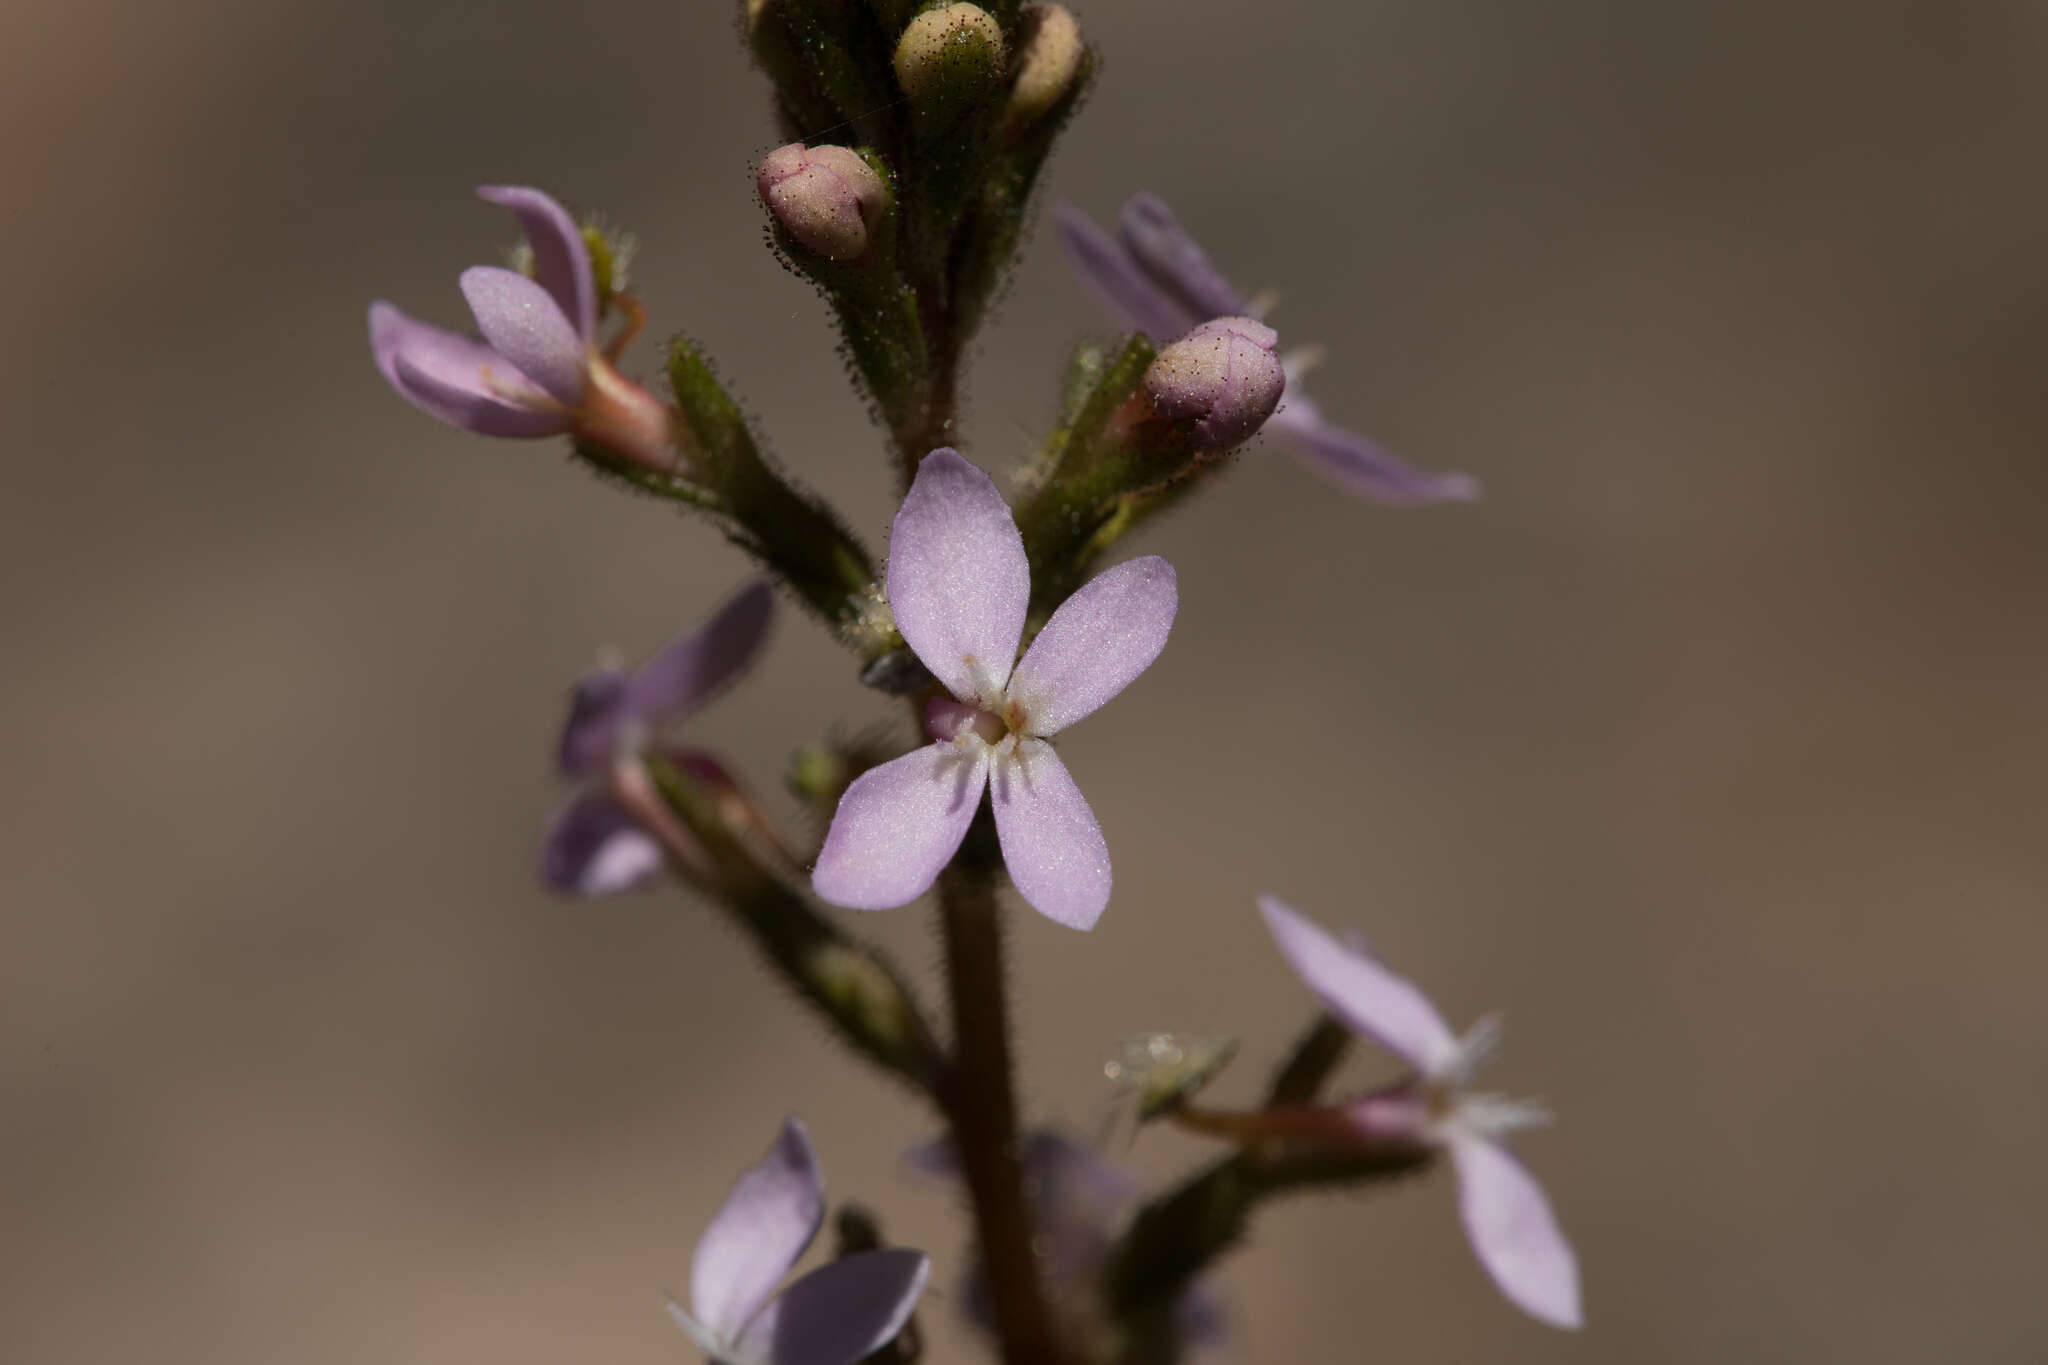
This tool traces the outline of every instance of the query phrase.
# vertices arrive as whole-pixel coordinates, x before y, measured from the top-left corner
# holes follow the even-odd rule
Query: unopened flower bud
[[[1006,129],[1013,134],[1036,121],[1065,96],[1079,70],[1084,50],[1079,25],[1070,11],[1057,3],[1032,3],[1023,8],[1016,76],[1004,117]]]
[[[893,61],[899,87],[914,105],[970,104],[993,87],[1005,70],[1006,56],[1000,25],[985,11],[973,4],[955,3],[924,11],[913,19],[899,39]]]
[[[1238,445],[1253,435],[1277,407],[1287,381],[1275,351],[1277,333],[1253,319],[1234,317],[1208,321],[1162,349],[1145,375],[1142,388],[1156,411],[1170,420],[1190,426],[1198,449],[1221,450]]]
[[[758,192],[776,220],[807,248],[836,261],[862,257],[887,205],[887,190],[879,175],[857,152],[833,144],[808,149],[800,142],[774,150],[761,164],[757,178]]]

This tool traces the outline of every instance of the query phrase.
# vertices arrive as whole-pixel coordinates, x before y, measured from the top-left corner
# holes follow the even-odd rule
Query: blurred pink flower
[[[1112,237],[1071,205],[1060,205],[1056,217],[1061,240],[1081,277],[1123,322],[1163,344],[1213,320],[1250,314],[1256,311],[1216,269],[1200,246],[1182,229],[1162,199],[1141,193],[1125,204]],[[1479,494],[1478,482],[1464,473],[1430,473],[1412,467],[1362,435],[1330,424],[1299,383],[1319,353],[1304,347],[1282,357],[1287,389],[1263,429],[1281,436],[1308,466],[1350,492],[1380,502],[1402,506],[1475,499]]]
[[[717,1365],[851,1365],[894,1339],[907,1321],[929,1277],[930,1263],[922,1253],[895,1248],[861,1252],[823,1264],[776,1294],[777,1287],[816,1235],[824,1214],[823,1182],[817,1159],[801,1120],[791,1117],[761,1161],[742,1174],[699,1242],[693,1259],[689,1310],[671,1301],[669,1313]]]
[[[1508,1298],[1525,1311],[1554,1327],[1577,1328],[1583,1323],[1577,1262],[1540,1187],[1499,1140],[1511,1131],[1548,1122],[1548,1113],[1540,1105],[1472,1091],[1470,1079],[1496,1048],[1500,1031],[1494,1019],[1483,1020],[1460,1040],[1422,992],[1367,953],[1344,945],[1274,897],[1264,896],[1258,906],[1281,951],[1304,982],[1347,1028],[1388,1048],[1418,1068],[1418,1078],[1345,1106],[1352,1123],[1368,1136],[1423,1142],[1446,1150],[1458,1175],[1461,1214],[1469,1239],[1483,1266]]]

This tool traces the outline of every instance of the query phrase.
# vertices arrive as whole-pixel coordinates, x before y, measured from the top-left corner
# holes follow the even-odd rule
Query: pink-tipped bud
[[[777,221],[807,249],[834,260],[852,260],[865,255],[887,205],[887,190],[880,176],[857,152],[833,144],[810,149],[795,142],[771,152],[758,169],[757,186],[762,199]]]
[[[1220,450],[1235,446],[1250,438],[1277,407],[1285,386],[1285,374],[1275,353],[1277,334],[1270,328],[1250,318],[1234,317],[1208,321],[1162,349],[1144,376],[1143,388],[1155,411],[1175,423],[1189,426],[1197,449]]]

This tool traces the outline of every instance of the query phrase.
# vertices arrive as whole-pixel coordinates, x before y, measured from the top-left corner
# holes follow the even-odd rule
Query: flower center
[[[938,697],[928,704],[925,717],[927,734],[936,741],[951,742],[972,736],[989,745],[996,744],[1010,734],[1021,713],[1012,719],[947,697]]]

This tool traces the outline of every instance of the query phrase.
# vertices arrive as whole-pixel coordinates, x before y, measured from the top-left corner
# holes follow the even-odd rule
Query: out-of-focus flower
[[[1307,986],[1345,1026],[1391,1050],[1417,1068],[1416,1078],[1345,1105],[1346,1118],[1366,1137],[1427,1143],[1446,1150],[1458,1174],[1462,1221],[1479,1260],[1506,1296],[1523,1310],[1553,1326],[1575,1328],[1583,1323],[1577,1262],[1540,1187],[1499,1140],[1509,1132],[1547,1122],[1548,1114],[1540,1105],[1472,1091],[1470,1080],[1498,1045],[1499,1025],[1489,1017],[1460,1039],[1419,989],[1366,953],[1346,946],[1278,899],[1261,896],[1258,907],[1283,954]]]
[[[370,339],[377,367],[394,389],[421,410],[452,425],[489,436],[533,438],[574,432],[650,469],[666,470],[675,464],[673,412],[667,405],[617,372],[597,345],[598,290],[587,243],[566,209],[538,189],[486,185],[478,196],[513,211],[529,241],[534,276],[491,265],[464,270],[459,282],[483,337],[482,341],[415,320],[384,300],[369,309]]]
[[[653,748],[693,780],[716,791],[736,790],[736,783],[717,758],[701,750],[659,745],[663,732],[699,710],[750,665],[764,640],[773,611],[773,594],[767,583],[758,581],[741,590],[703,626],[672,641],[633,672],[604,667],[585,675],[575,686],[556,761],[563,774],[589,783],[554,815],[543,841],[542,878],[559,891],[595,897],[628,889],[661,872],[667,859],[662,839],[646,825],[649,814],[666,810],[648,799],[649,786],[641,757]]]
[[[1156,196],[1141,193],[1125,204],[1112,237],[1070,204],[1057,210],[1059,235],[1075,267],[1102,300],[1125,323],[1163,344],[1215,319],[1239,316],[1254,312]],[[1282,356],[1287,388],[1264,428],[1280,436],[1312,468],[1350,492],[1381,502],[1403,506],[1477,498],[1480,486],[1469,475],[1416,470],[1364,436],[1329,423],[1299,384],[1317,353],[1304,348]]]
[[[1109,701],[1150,665],[1164,645],[1177,609],[1176,576],[1167,561],[1152,555],[1119,564],[1086,583],[1057,609],[1021,660],[1016,660],[1030,595],[1030,573],[1023,542],[1007,504],[988,476],[947,447],[925,457],[893,525],[885,589],[900,632],[917,657],[952,696],[933,700],[925,715],[930,744],[859,776],[841,798],[814,871],[814,887],[825,900],[859,910],[902,906],[928,889],[965,837],[985,789],[990,791],[1004,861],[1021,896],[1039,912],[1074,929],[1091,928],[1110,898],[1111,866],[1099,825],[1048,739]]]
[[[1083,1340],[1101,1333],[1106,1324],[1099,1294],[1116,1243],[1146,1191],[1138,1177],[1102,1158],[1094,1149],[1044,1127],[1026,1135],[1021,1152],[1025,1191],[1033,1224],[1034,1240],[1050,1302],[1065,1320],[1069,1335]],[[1215,1282],[1207,1278],[1194,1282],[1175,1309],[1181,1344],[1194,1351],[1224,1345],[1230,1337],[1229,1316]],[[984,1266],[975,1260],[962,1272],[961,1307],[965,1316],[986,1332],[996,1332]],[[961,1178],[951,1141],[943,1138],[911,1150],[907,1160],[914,1173],[958,1185]]]
[[[823,1182],[817,1159],[803,1124],[792,1116],[763,1160],[742,1174],[697,1245],[692,1267],[689,1309],[671,1301],[668,1311],[718,1365],[851,1365],[894,1339],[906,1323],[929,1277],[929,1259],[920,1252],[894,1248],[859,1252],[818,1267],[777,1294],[775,1290],[816,1235],[824,1214]]]

